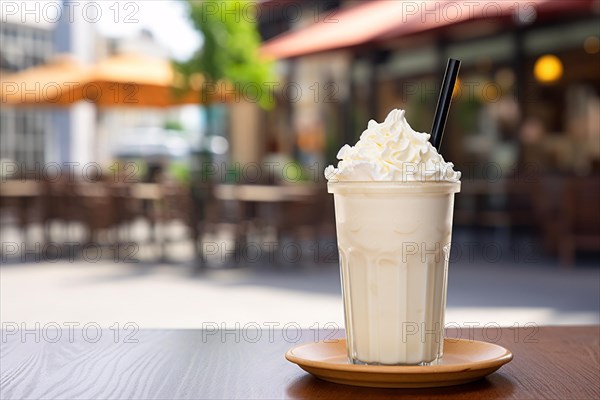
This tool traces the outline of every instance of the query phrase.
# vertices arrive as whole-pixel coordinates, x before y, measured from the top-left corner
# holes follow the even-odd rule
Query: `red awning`
[[[340,48],[355,46],[372,40],[396,27],[403,18],[403,2],[395,0],[377,0],[357,5],[346,9],[341,9],[329,15],[322,13],[320,21],[306,27],[284,33],[266,42],[260,50],[263,55],[274,58],[287,58]]]
[[[266,42],[261,49],[262,55],[272,58],[288,58],[355,46],[378,40],[384,40],[425,31],[471,20],[517,15],[524,22],[540,13],[587,8],[591,6],[592,0],[557,1],[553,0],[530,0],[526,2],[498,1],[445,0],[431,1],[373,0],[348,8],[339,10],[326,18],[326,12],[322,16],[322,20],[306,27],[284,33]]]

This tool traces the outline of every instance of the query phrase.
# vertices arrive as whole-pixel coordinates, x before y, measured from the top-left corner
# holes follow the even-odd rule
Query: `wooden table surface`
[[[467,385],[435,389],[376,389],[345,386],[318,380],[284,359],[284,352],[295,344],[290,342],[299,334],[298,343],[314,341],[316,333],[323,340],[324,331],[294,331],[268,330],[260,331],[244,329],[226,331],[204,330],[157,330],[125,331],[103,330],[98,338],[95,329],[69,331],[40,330],[37,344],[35,332],[11,331],[4,326],[0,355],[0,399],[246,399],[279,398],[317,399],[350,398],[365,399],[414,398],[465,399],[531,399],[542,398],[565,399],[598,399],[600,395],[599,337],[600,327],[543,327],[536,331],[530,328],[517,330],[508,328],[471,331],[476,339],[484,337],[508,348],[514,353],[514,360],[487,378]],[[469,338],[467,328],[460,331],[450,329],[447,336]],[[62,336],[57,340],[56,336],[59,331]]]

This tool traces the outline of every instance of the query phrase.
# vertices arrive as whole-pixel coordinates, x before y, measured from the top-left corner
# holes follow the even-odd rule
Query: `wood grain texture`
[[[263,331],[259,341],[254,342],[257,331],[232,332],[211,334],[197,330],[147,330],[138,332],[134,337],[139,343],[124,343],[124,331],[116,341],[114,331],[106,330],[96,343],[84,339],[81,331],[74,331],[72,342],[66,330],[59,341],[52,343],[41,337],[38,344],[34,335],[4,335],[0,348],[0,399],[274,399],[328,399],[341,398],[386,399],[400,396],[404,399],[428,398],[445,399],[525,399],[542,398],[565,399],[600,399],[600,327],[543,327],[536,332],[531,329],[476,329],[471,331],[475,339],[494,342],[510,349],[514,354],[514,360],[486,379],[460,386],[435,389],[378,389],[344,386],[318,380],[284,359],[284,353],[295,344],[314,340],[315,331],[302,331],[300,340],[296,343],[286,340],[282,331]],[[449,330],[448,336],[468,338],[469,330]],[[95,333],[92,329],[88,335],[93,339]],[[295,332],[287,332],[292,339]],[[48,340],[52,333],[46,331]]]

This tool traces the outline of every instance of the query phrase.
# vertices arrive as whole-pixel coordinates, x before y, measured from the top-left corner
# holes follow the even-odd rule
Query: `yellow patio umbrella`
[[[178,74],[169,61],[135,54],[123,54],[113,56],[97,64],[94,69],[93,80],[90,84],[97,88],[96,98],[91,99],[100,107],[167,107],[176,105],[205,103],[218,100],[217,92],[208,94],[200,92],[201,82],[201,76],[193,82],[192,89],[183,89],[183,77]]]
[[[31,68],[12,74],[3,74],[0,80],[0,96],[2,105],[50,106],[64,106],[82,100],[85,94],[85,86],[91,82],[93,78],[92,68],[78,61],[72,55],[64,54],[56,57],[49,63]]]
[[[188,104],[198,104],[229,101],[229,97],[223,94],[233,91],[219,90],[228,86],[219,84],[210,87],[210,91],[202,91],[203,78],[199,74],[194,76],[189,85],[184,85],[183,77],[179,76],[169,61],[135,54],[122,54],[113,56],[93,66],[88,66],[79,62],[72,56],[64,55],[56,58],[47,64],[2,77],[0,93],[2,104],[22,106],[66,106],[82,100],[94,103],[100,107],[167,107]]]

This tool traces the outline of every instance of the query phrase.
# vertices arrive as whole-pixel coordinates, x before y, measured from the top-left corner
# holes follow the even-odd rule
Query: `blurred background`
[[[270,1],[162,1],[82,2],[45,1],[1,2],[0,217],[1,226],[0,311],[2,322],[35,323],[95,322],[103,326],[131,322],[143,327],[201,327],[205,324],[294,323],[306,328],[343,323],[332,196],[327,194],[323,171],[344,143],[354,144],[370,119],[382,120],[392,108],[406,108],[408,121],[416,131],[429,132],[447,57],[463,60],[441,152],[463,173],[461,193],[457,195],[448,295],[447,322],[490,324],[598,324],[600,318],[600,2],[591,0],[473,1]]]

